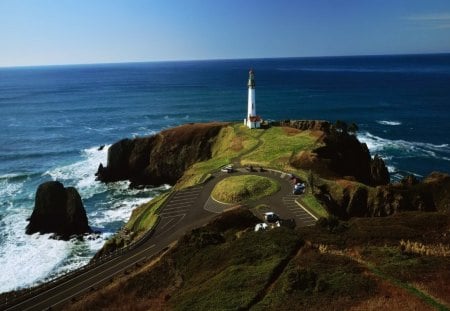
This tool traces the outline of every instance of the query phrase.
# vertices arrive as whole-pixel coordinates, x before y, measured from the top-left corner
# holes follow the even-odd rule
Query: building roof
[[[261,117],[259,116],[250,116],[249,118],[251,122],[259,122],[261,121]]]

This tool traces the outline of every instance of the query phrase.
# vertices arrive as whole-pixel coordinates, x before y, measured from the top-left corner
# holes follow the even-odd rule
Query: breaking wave
[[[423,176],[418,173],[403,169],[399,169],[403,160],[416,158],[424,161],[432,159],[437,159],[446,161],[450,161],[450,149],[448,144],[437,144],[400,140],[391,140],[374,135],[368,132],[363,132],[358,134],[358,139],[367,145],[372,155],[373,154],[377,154],[385,160],[387,167],[393,181],[398,181],[406,175],[412,174],[421,177]]]
[[[381,120],[375,122],[377,122],[377,123],[382,125],[397,126],[402,124],[401,122],[397,121]]]
[[[394,155],[396,157],[423,157],[444,159],[450,161],[450,149],[448,144],[442,144],[438,145],[429,143],[419,142],[412,142],[404,140],[391,140],[376,136],[368,132],[364,132],[359,134],[358,135],[358,139],[362,142],[366,144],[371,152],[379,153],[382,155],[387,153],[392,154],[392,151],[396,151],[401,152]]]

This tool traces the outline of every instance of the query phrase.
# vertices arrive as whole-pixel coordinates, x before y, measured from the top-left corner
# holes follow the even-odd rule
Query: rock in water
[[[28,225],[26,229],[26,234],[32,234],[37,232],[42,233],[55,233],[63,239],[67,239],[72,235],[76,235],[93,232],[88,225],[88,221],[84,207],[80,196],[77,190],[72,187],[65,188],[62,183],[55,181],[41,183],[37,190],[35,200],[35,206]]]

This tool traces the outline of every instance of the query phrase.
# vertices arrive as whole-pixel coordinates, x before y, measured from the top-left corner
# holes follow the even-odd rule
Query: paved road
[[[135,248],[91,268],[85,270],[66,280],[49,285],[47,289],[5,310],[42,310],[59,306],[82,294],[95,289],[99,286],[108,282],[115,276],[125,273],[127,269],[145,261],[160,252],[171,243],[177,240],[187,231],[205,224],[214,217],[225,210],[229,205],[221,204],[212,200],[210,196],[212,190],[219,181],[231,175],[226,173],[216,173],[212,179],[202,186],[198,186],[175,192],[161,209],[160,219],[151,238]],[[232,174],[257,174],[273,178],[279,181],[281,186],[281,190],[272,196],[256,201],[254,205],[264,203],[268,205],[283,218],[296,218],[296,223],[301,226],[314,224],[314,219],[300,207],[293,202],[294,198],[291,194],[292,188],[285,174],[272,171],[247,173],[243,170]]]
[[[308,212],[303,206],[295,201],[301,196],[292,194],[292,186],[289,180],[289,176],[285,173],[271,170],[267,170],[264,172],[248,172],[244,169],[238,169],[238,171],[232,175],[256,174],[274,179],[278,181],[280,185],[280,191],[270,197],[266,197],[251,203],[250,208],[262,204],[269,205],[267,209],[253,210],[262,220],[264,212],[272,211],[279,215],[283,219],[295,219],[296,225],[301,227],[314,225],[317,220],[317,218]],[[204,207],[205,209],[214,213],[221,213],[232,206],[231,204],[224,204],[216,201],[210,197],[206,201]],[[225,178],[230,176],[230,174],[224,173],[216,174],[215,181],[212,185],[208,185],[211,191],[217,182]]]

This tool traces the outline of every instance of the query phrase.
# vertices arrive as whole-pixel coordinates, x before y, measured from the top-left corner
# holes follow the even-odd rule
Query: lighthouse
[[[250,129],[255,128],[260,128],[261,120],[260,116],[256,115],[255,93],[255,87],[254,74],[252,68],[249,72],[248,87],[248,91],[247,116],[244,120],[244,124],[248,126]]]

